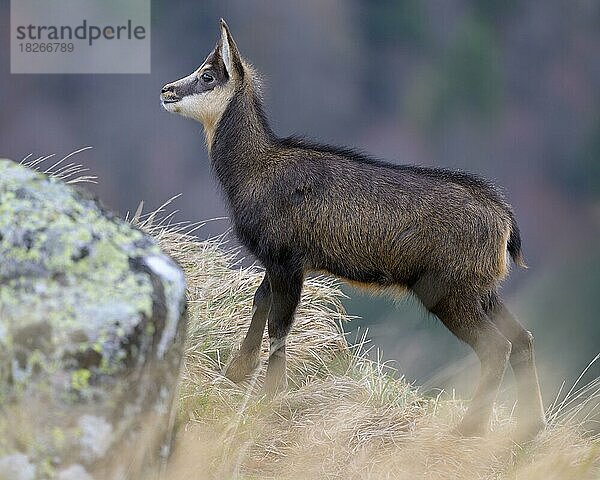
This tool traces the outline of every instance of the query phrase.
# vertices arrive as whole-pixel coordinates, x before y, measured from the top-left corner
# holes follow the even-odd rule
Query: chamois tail
[[[528,268],[524,260],[521,248],[521,242],[520,231],[513,213],[511,211],[510,216],[510,221],[511,221],[509,238],[507,244],[507,248],[509,253],[516,265],[523,268]]]

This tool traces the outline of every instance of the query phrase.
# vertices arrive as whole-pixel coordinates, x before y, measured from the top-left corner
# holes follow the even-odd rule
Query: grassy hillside
[[[458,438],[450,432],[465,412],[466,403],[445,392],[422,392],[383,366],[365,358],[365,341],[351,348],[342,332],[341,323],[349,320],[340,303],[342,293],[335,282],[321,277],[307,281],[287,347],[291,391],[270,401],[263,398],[261,388],[266,366],[263,362],[253,378],[241,386],[230,383],[221,373],[232,353],[242,340],[250,320],[252,297],[263,276],[257,268],[242,268],[218,240],[200,242],[192,233],[202,224],[171,224],[169,215],[158,221],[165,209],[141,216],[141,206],[131,221],[157,238],[161,246],[179,262],[187,275],[190,324],[178,409],[178,433],[169,467],[164,477],[170,480],[205,479],[279,479],[283,480],[336,479],[452,479],[583,480],[600,478],[600,437],[598,428],[600,401],[600,377],[585,384],[585,371],[546,408],[550,427],[535,440],[522,446],[510,440],[513,431],[512,404],[496,405],[490,434],[483,438]],[[80,165],[65,162],[71,154],[44,171],[74,184],[93,180]],[[39,170],[50,156],[26,162]],[[267,342],[265,338],[262,359],[267,359]]]
[[[444,392],[425,395],[415,386],[393,376],[386,368],[365,358],[363,345],[350,347],[341,331],[340,322],[348,321],[339,301],[342,294],[335,283],[322,277],[307,281],[288,347],[290,392],[268,401],[260,395],[266,364],[262,364],[255,376],[243,385],[232,385],[221,373],[232,353],[241,341],[250,319],[252,296],[262,277],[259,269],[239,267],[234,255],[223,249],[219,241],[200,242],[188,232],[196,225],[155,225],[153,216],[133,219],[157,238],[163,248],[179,261],[187,274],[191,323],[181,388],[178,417],[179,429],[167,479],[263,479],[366,479],[600,479],[600,441],[584,428],[596,419],[598,381],[575,387],[548,408],[549,429],[528,445],[517,445],[510,439],[514,425],[511,415],[512,405],[497,405],[490,434],[486,438],[468,439],[455,437],[450,431],[465,412],[465,403]],[[265,338],[262,359],[267,358],[267,343]]]

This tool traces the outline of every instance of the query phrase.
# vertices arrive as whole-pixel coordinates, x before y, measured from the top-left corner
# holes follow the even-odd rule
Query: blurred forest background
[[[84,145],[95,147],[77,158],[101,178],[91,189],[120,214],[134,210],[142,198],[153,209],[178,192],[184,195],[175,202],[179,220],[203,220],[228,215],[217,184],[212,177],[200,125],[162,111],[158,97],[162,84],[188,74],[201,63],[217,41],[219,16],[227,19],[242,53],[264,74],[266,107],[275,131],[282,135],[294,132],[319,140],[356,147],[394,162],[441,166],[472,171],[504,185],[520,223],[529,270],[514,270],[503,291],[514,311],[535,334],[545,396],[548,403],[563,378],[571,382],[600,349],[600,4],[594,0],[497,1],[491,0],[279,1],[167,0],[152,3],[152,75],[9,75],[9,1],[0,2],[0,155],[18,160],[31,153],[37,156],[55,152],[60,157]],[[373,345],[384,349],[383,357],[410,380],[431,387],[460,384],[466,389],[476,377],[476,360],[441,325],[420,313],[413,303],[372,298],[347,290],[353,298],[345,301],[350,313],[365,318],[348,324],[352,340],[358,328],[369,327]],[[208,238],[229,229],[227,220],[212,221],[197,234]]]

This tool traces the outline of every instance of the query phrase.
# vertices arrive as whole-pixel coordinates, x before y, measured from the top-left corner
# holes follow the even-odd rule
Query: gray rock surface
[[[84,467],[80,465],[72,465],[58,473],[56,480],[93,480],[93,478],[89,475]]]
[[[35,465],[31,464],[27,456],[21,453],[14,453],[16,454],[7,455],[1,458],[0,459],[0,475],[4,478],[12,480],[34,480],[36,472]]]
[[[182,357],[185,328],[185,280],[179,267],[161,251],[153,239],[104,209],[88,194],[8,160],[0,160],[0,479],[72,478],[79,471],[97,480],[108,478],[149,478],[170,440],[174,395]]]

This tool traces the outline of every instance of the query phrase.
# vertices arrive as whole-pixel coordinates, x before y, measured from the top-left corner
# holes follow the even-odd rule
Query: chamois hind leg
[[[239,351],[226,367],[225,372],[225,376],[234,382],[239,382],[243,380],[256,369],[259,363],[261,346],[263,334],[271,306],[272,299],[271,290],[268,274],[265,274],[264,278],[257,290],[254,296],[251,323]]]
[[[272,292],[272,305],[268,322],[268,329],[270,344],[269,360],[265,382],[265,389],[269,395],[287,389],[286,364],[286,340],[293,323],[295,311],[300,301],[303,279],[303,275],[301,271],[283,268],[278,268],[274,271],[269,270]]]
[[[484,434],[488,429],[494,401],[497,395],[508,361],[511,349],[511,343],[490,320],[485,313],[478,299],[474,298],[456,296],[443,299],[430,311],[440,319],[453,334],[466,343],[476,352],[481,364],[481,375],[479,383],[465,416],[457,428],[458,433],[467,436],[476,436]]]
[[[546,421],[535,363],[533,341],[533,335],[523,327],[503,303],[496,292],[492,292],[481,301],[486,311],[499,330],[512,342],[512,348],[510,359],[510,363],[514,373],[517,387],[518,400],[516,410],[518,424],[519,438],[525,440],[532,438],[546,427]]]

